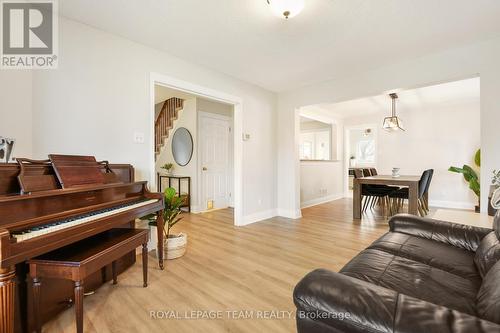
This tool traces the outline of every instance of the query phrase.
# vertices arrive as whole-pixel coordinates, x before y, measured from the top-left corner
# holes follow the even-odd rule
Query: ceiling
[[[397,110],[405,110],[410,111],[414,110],[431,109],[439,105],[458,103],[480,103],[480,78],[472,78],[468,79],[402,91],[398,91]],[[358,99],[332,104],[323,104],[308,106],[301,109],[301,114],[320,121],[331,122],[336,120],[378,113],[385,112],[389,115],[391,108],[391,100],[387,93],[382,95]]]
[[[452,47],[498,36],[500,32],[500,1],[494,0],[307,0],[303,12],[288,21],[275,17],[265,0],[74,0],[59,1],[60,12],[64,16],[167,52],[179,57],[276,92],[284,91],[401,61]]]

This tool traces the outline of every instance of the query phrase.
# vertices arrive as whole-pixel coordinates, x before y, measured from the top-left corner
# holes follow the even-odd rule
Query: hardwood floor
[[[292,292],[295,285],[307,272],[320,267],[337,271],[360,251],[389,229],[387,221],[377,215],[365,214],[362,221],[352,221],[352,199],[343,199],[303,210],[303,218],[296,220],[275,218],[243,227],[234,227],[232,220],[232,210],[223,210],[197,215],[185,215],[185,219],[174,230],[188,233],[188,250],[184,257],[166,262],[166,269],[160,272],[154,258],[150,256],[149,285],[147,289],[142,288],[142,272],[140,262],[118,277],[118,285],[107,284],[84,301],[84,324],[86,332],[275,332],[295,332],[295,325]],[[74,309],[69,309],[44,326],[44,332],[74,332]],[[220,319],[158,319],[159,315],[171,316],[175,310],[179,317],[193,317],[192,311],[215,311],[200,313],[204,315],[221,315]],[[280,318],[262,319],[264,315],[280,315]],[[244,315],[253,318],[247,319],[235,319]],[[155,312],[156,319],[151,317],[151,311]],[[267,314],[259,311],[275,311]],[[229,314],[225,311],[238,311]]]

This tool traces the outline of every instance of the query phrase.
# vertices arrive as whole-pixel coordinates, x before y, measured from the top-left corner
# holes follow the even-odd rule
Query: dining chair
[[[378,184],[374,184],[369,186],[372,188],[380,189],[384,190],[389,193],[393,191],[398,190],[401,188],[397,186],[380,185]],[[377,176],[378,174],[376,168],[371,168],[367,169],[369,170],[371,176]]]
[[[362,211],[365,212],[368,208],[373,209],[376,204],[380,205],[383,211],[384,217],[388,211],[389,203],[388,194],[394,190],[393,188],[387,187],[383,185],[368,185],[364,184],[361,188],[361,199]],[[365,175],[369,174],[369,169],[354,169],[354,178],[368,177]]]
[[[433,177],[434,169],[429,169],[429,176],[425,187],[424,194],[422,198],[423,207],[426,211],[427,215],[429,213],[430,209],[429,210],[428,194],[431,182]]]
[[[423,172],[421,177],[419,181],[418,192],[418,211],[421,216],[424,217],[428,214],[429,210],[425,203],[424,195],[429,189],[430,185],[430,181],[432,177],[433,173],[433,169],[428,169]],[[390,215],[394,215],[400,211],[404,207],[405,200],[409,200],[409,189],[406,187],[392,192],[388,195],[390,203],[389,204]]]

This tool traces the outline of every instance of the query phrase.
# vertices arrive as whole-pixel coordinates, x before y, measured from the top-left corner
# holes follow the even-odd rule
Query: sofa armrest
[[[403,233],[440,242],[475,252],[483,238],[493,230],[491,229],[471,226],[462,224],[443,221],[420,217],[408,214],[398,214],[391,218],[389,222],[391,232],[396,232]]]
[[[397,303],[397,292],[338,273],[322,269],[317,269],[306,275],[295,287],[293,296],[297,311],[297,320],[313,320],[345,332],[392,332],[395,310]]]
[[[364,332],[390,333],[397,332],[429,333],[438,332],[442,333],[451,332],[500,332],[500,325],[466,314],[412,297],[397,292],[374,284],[341,274],[322,269],[318,269],[306,275],[297,285],[294,290],[294,301],[297,308],[297,317],[299,332],[301,327],[306,327],[300,322],[307,322],[308,332],[347,332],[351,333]],[[315,321],[317,329],[313,329]],[[328,326],[332,330],[325,330]]]

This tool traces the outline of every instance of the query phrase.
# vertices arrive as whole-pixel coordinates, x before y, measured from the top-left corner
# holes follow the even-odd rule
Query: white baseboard
[[[275,209],[272,209],[264,211],[255,213],[247,215],[243,217],[243,223],[238,226],[242,226],[261,221],[277,216],[277,210]]]
[[[337,194],[330,195],[323,197],[317,198],[310,200],[301,203],[301,208],[306,208],[310,207],[329,202],[343,198],[344,196],[341,192]]]
[[[434,200],[430,200],[429,202],[429,206],[432,207],[440,208],[459,209],[469,210],[473,210],[475,209],[475,205],[469,202],[458,202],[450,201]]]
[[[200,207],[195,205],[191,205],[191,213],[198,214],[203,212],[200,208]]]
[[[291,219],[298,219],[302,217],[301,211],[300,209],[296,210],[292,210],[278,209],[277,212],[277,216],[278,216]]]

